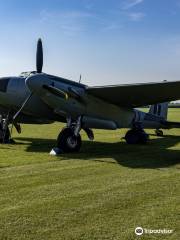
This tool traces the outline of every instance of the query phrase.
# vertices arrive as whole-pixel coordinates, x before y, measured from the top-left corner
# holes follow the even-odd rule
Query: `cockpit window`
[[[6,92],[7,90],[7,88],[10,78],[0,78],[0,91],[2,92]]]
[[[25,77],[25,78],[32,75],[38,73],[36,71],[32,71],[30,72],[23,72],[18,76],[21,77]]]

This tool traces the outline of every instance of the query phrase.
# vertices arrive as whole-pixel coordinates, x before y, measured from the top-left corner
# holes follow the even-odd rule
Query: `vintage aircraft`
[[[131,144],[142,143],[147,143],[148,137],[143,128],[155,128],[158,135],[163,134],[160,129],[166,129],[180,126],[180,122],[171,122],[167,121],[167,112],[168,106],[167,102],[180,99],[180,81],[166,81],[155,83],[134,84],[118,85],[114,86],[90,87],[83,84],[62,78],[47,74],[42,72],[43,62],[43,49],[41,39],[39,39],[37,44],[36,63],[36,71],[23,73],[18,77],[0,78],[0,112],[2,116],[0,122],[0,138],[5,142],[10,140],[10,133],[8,127],[10,123],[20,132],[20,123],[30,123],[32,124],[51,123],[55,121],[66,122],[66,127],[60,133],[57,139],[57,147],[63,152],[76,152],[80,150],[81,144],[81,139],[80,132],[82,128],[87,134],[90,140],[94,139],[93,131],[90,129],[106,129],[113,130],[121,128],[130,128],[125,137],[127,143]],[[152,105],[148,114],[136,109],[137,108],[146,105]]]

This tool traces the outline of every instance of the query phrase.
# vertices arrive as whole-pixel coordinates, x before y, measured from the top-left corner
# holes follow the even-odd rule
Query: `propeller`
[[[43,51],[42,40],[40,39],[39,38],[37,44],[36,59],[36,67],[37,73],[42,73],[43,61]]]
[[[37,73],[42,73],[43,61],[43,50],[42,41],[39,37],[37,44],[36,57],[36,67]],[[15,121],[28,102],[32,96],[33,94],[31,91],[30,93],[23,103],[22,104],[20,108],[16,113],[13,118],[13,121]],[[26,84],[26,79],[25,82]]]
[[[31,92],[28,96],[23,103],[20,108],[13,117],[13,122],[15,122],[15,121],[19,115],[26,105],[32,96],[34,94]]]
[[[28,102],[31,98],[33,94],[32,92],[31,92],[22,104],[20,108],[15,114],[12,119],[11,132],[10,130],[12,136],[13,127],[14,125],[18,133],[21,133],[21,129],[20,125],[16,120],[20,114],[21,112],[24,108]]]
[[[37,44],[36,57],[36,73],[42,73],[43,63],[43,50],[42,41],[39,37]],[[27,97],[22,104],[20,108],[15,114],[13,117],[12,122],[12,126],[11,131],[12,133],[13,125],[16,126],[14,127],[18,126],[18,122],[17,124],[16,120],[29,101],[33,95],[33,92],[30,92],[30,93]],[[25,82],[26,84],[26,80],[25,78]]]
[[[79,83],[81,83],[82,75],[80,73]]]

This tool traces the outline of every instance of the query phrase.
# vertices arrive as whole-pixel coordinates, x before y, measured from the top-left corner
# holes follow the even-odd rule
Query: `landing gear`
[[[11,135],[8,127],[8,115],[7,118],[2,118],[4,117],[0,116],[0,143],[12,143]]]
[[[155,132],[156,135],[159,136],[163,136],[164,134],[162,130],[158,129],[156,129]]]
[[[126,142],[129,144],[146,144],[149,138],[148,134],[142,129],[135,128],[130,130],[126,133],[125,138]]]
[[[89,139],[89,140],[93,141],[94,139],[94,134],[92,130],[88,128],[83,128],[83,129],[87,135]]]
[[[71,127],[65,127],[60,133],[57,140],[57,147],[62,150],[62,152],[66,153],[70,153],[77,152],[80,150],[82,141],[81,142],[81,137],[79,133],[77,134],[79,135],[75,135],[73,129],[69,128]]]
[[[61,152],[66,153],[70,153],[77,152],[80,150],[81,146],[82,143],[80,134],[81,126],[81,121],[82,117],[80,115],[76,121],[72,121],[71,117],[67,118],[67,125],[60,133],[57,139],[57,148],[61,150]]]
[[[0,126],[0,143],[11,143],[10,132],[8,127],[6,131],[4,131],[1,125]]]
[[[86,133],[89,139],[92,140],[94,139],[94,135],[92,130],[88,128],[84,128],[82,125],[82,116],[79,116],[76,120],[72,120],[71,117],[67,118],[67,124],[65,128],[63,128],[59,135],[57,139],[57,148],[54,148],[49,154],[56,155],[60,153],[70,153],[77,152],[80,150],[82,143],[81,137],[80,134],[81,129],[83,129]]]

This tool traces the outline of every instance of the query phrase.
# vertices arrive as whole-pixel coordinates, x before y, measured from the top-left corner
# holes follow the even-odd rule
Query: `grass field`
[[[126,131],[125,129],[116,131],[95,131],[95,142],[89,142],[84,134],[82,136],[84,141],[81,152],[77,154],[62,155],[58,157],[49,156],[49,152],[55,144],[55,140],[62,125],[58,124],[38,126],[24,125],[22,135],[13,134],[16,140],[16,145],[0,145],[0,240],[11,240],[31,239],[35,240],[78,239],[100,240],[111,239],[123,240],[130,239],[180,239],[180,177],[179,173],[180,165],[180,129],[175,129],[165,132],[166,137],[156,137],[151,130],[146,132],[151,134],[151,140],[146,146],[128,146],[122,138]],[[173,234],[167,235],[147,234],[137,238],[133,230],[138,226],[151,229],[174,229]],[[169,120],[180,121],[180,109],[170,109]]]

